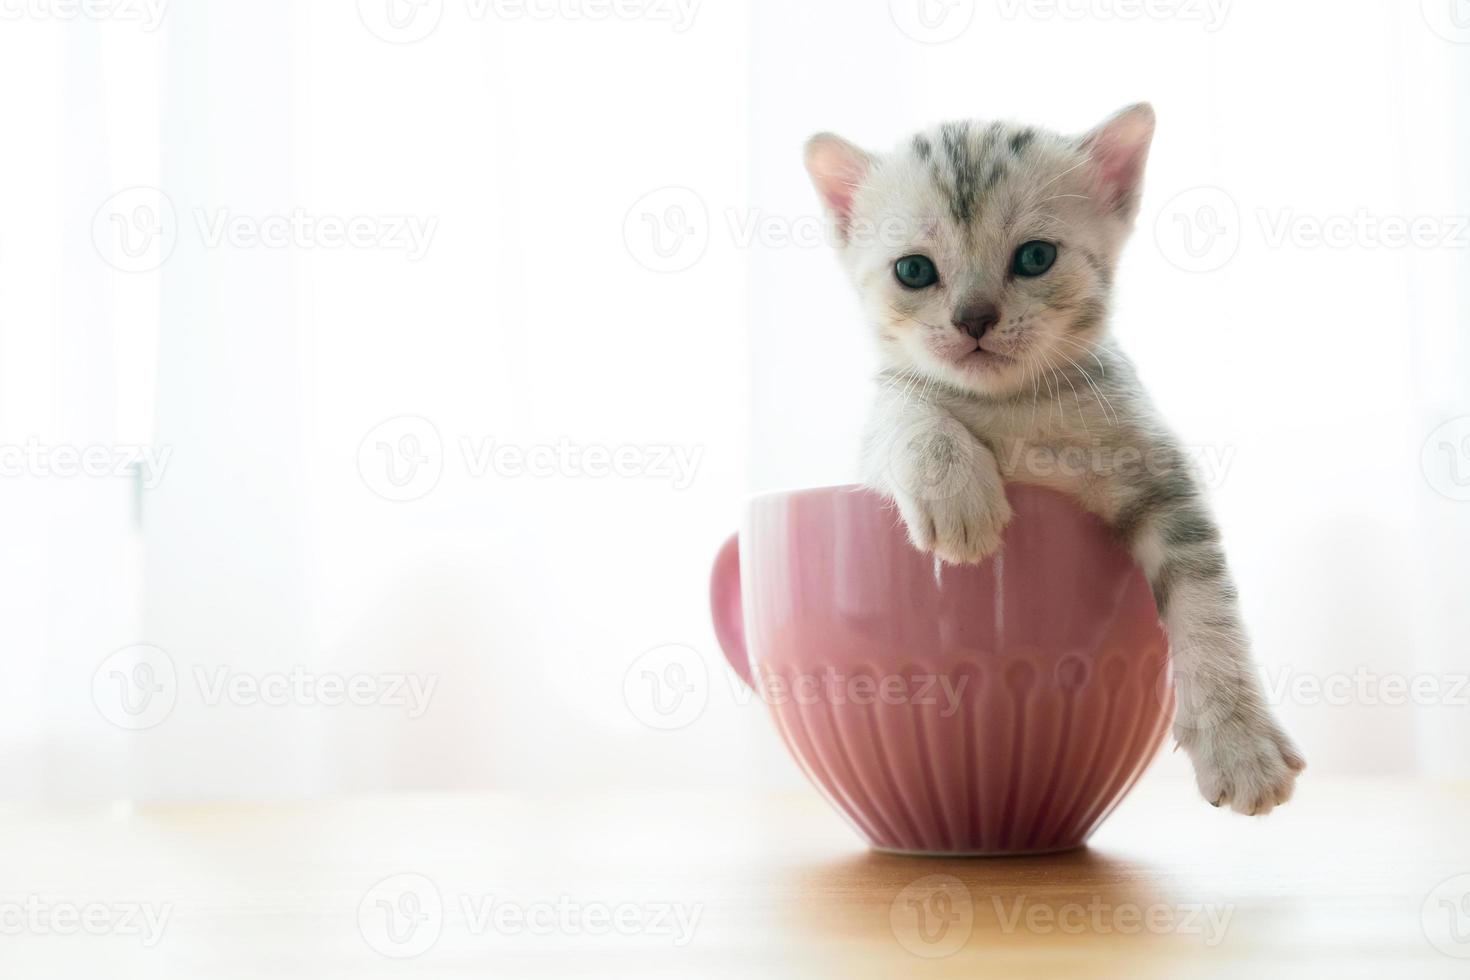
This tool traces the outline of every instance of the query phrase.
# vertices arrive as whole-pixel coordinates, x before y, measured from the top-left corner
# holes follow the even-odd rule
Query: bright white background
[[[830,128],[879,150],[941,118],[999,115],[1080,131],[1129,101],[1152,100],[1160,120],[1140,224],[1120,278],[1115,328],[1173,423],[1216,469],[1212,487],[1268,681],[1317,771],[1470,774],[1466,643],[1470,485],[1470,306],[1470,16],[1451,2],[1163,3],[1139,17],[1127,2],[632,3],[601,19],[572,2],[507,8],[466,0],[230,4],[175,0],[153,26],[122,0],[102,21],[36,0],[0,9],[0,444],[9,450],[0,486],[1,793],[16,798],[274,798],[423,787],[534,790],[798,784],[761,710],[733,688],[706,622],[706,569],[748,490],[850,480],[871,358],[844,281],[820,241],[799,150],[809,133]],[[67,448],[99,447],[114,461],[143,445],[168,458],[154,488],[123,475],[58,475]],[[261,703],[252,686],[295,674],[315,684],[368,683],[368,704]],[[301,230],[268,244],[250,234],[290,216],[362,229],[354,244]],[[398,678],[435,686],[421,713],[391,703]],[[151,714],[128,715],[122,698],[139,679],[161,688]],[[1395,221],[1425,228],[1419,244],[1384,243]],[[588,474],[598,452],[624,460],[622,473]],[[552,462],[524,473],[504,461],[520,451]],[[395,230],[406,223],[427,231],[414,248]]]

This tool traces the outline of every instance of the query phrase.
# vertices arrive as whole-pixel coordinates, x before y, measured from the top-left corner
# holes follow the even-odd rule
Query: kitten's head
[[[813,137],[807,145],[806,165],[834,224],[841,257],[878,336],[886,367],[918,371],[975,392],[999,395],[1029,385],[1038,372],[1080,361],[1104,330],[1112,274],[1135,215],[1155,115],[1149,105],[1127,107],[1085,136],[1073,137],[1001,123],[950,123],[918,135],[891,155],[872,155],[829,133]]]

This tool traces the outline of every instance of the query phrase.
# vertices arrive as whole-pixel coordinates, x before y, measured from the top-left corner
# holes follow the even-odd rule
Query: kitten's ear
[[[807,143],[805,151],[805,165],[816,189],[845,242],[851,225],[854,200],[858,189],[866,179],[872,164],[871,156],[850,142],[830,133],[822,133],[812,137]]]
[[[1137,210],[1145,164],[1155,125],[1155,114],[1149,103],[1139,103],[1121,110],[1083,137],[1081,147],[1094,162],[1099,195],[1105,205],[1126,220],[1131,220]]]

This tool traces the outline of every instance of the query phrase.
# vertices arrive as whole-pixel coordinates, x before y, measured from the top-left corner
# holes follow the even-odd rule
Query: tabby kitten
[[[1008,480],[1063,490],[1102,518],[1126,541],[1150,580],[1170,644],[1178,707],[1173,735],[1192,759],[1200,790],[1209,802],[1260,815],[1287,801],[1305,760],[1271,714],[1257,678],[1216,525],[1182,448],[1159,419],[1129,362],[1107,339],[1109,299],[1118,258],[1136,215],[1155,116],[1150,105],[1129,106],[1081,138],[1005,123],[949,123],[917,135],[889,155],[873,155],[831,134],[817,135],[806,146],[806,165],[834,225],[840,256],[877,338],[883,369],[864,444],[864,479],[896,504],[915,546],[951,563],[977,562],[995,550],[1011,514],[1004,488]]]

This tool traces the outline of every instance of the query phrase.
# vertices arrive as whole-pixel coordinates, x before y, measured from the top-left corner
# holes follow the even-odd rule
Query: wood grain
[[[597,977],[1470,976],[1470,899],[1470,876],[1434,892],[1442,881],[1470,873],[1470,786],[1406,781],[1336,781],[1309,776],[1291,805],[1260,821],[1209,809],[1175,781],[1147,780],[1084,850],[1049,857],[963,860],[913,859],[868,853],[824,803],[808,792],[766,797],[568,795],[535,799],[490,795],[428,795],[287,805],[39,810],[10,808],[0,816],[5,873],[0,903],[0,977]],[[406,882],[426,880],[443,905],[400,945],[382,929]],[[100,934],[57,934],[35,916],[91,907]],[[122,925],[129,903],[168,913],[156,943]],[[413,959],[387,956],[428,941],[433,943]]]

